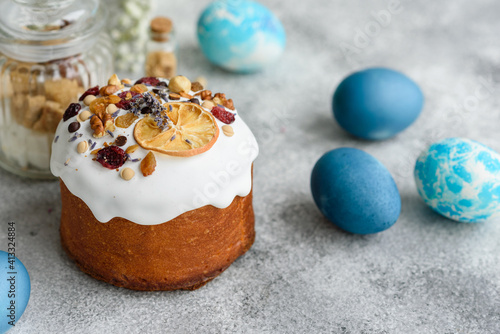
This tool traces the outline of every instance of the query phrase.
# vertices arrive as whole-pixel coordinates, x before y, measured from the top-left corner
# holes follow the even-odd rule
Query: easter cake
[[[60,233],[63,248],[82,270],[94,277],[117,286],[138,290],[170,290],[199,288],[218,275],[252,246],[255,237],[252,198],[253,163],[258,153],[258,146],[251,131],[239,116],[231,100],[221,93],[214,94],[196,82],[191,83],[186,77],[178,76],[170,80],[147,77],[133,83],[129,80],[121,80],[114,74],[105,86],[91,88],[82,95],[79,102],[70,104],[58,126],[52,147],[51,172],[60,179],[62,206]]]

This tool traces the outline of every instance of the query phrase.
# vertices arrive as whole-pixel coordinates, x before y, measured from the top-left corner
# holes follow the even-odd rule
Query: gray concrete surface
[[[173,16],[181,42],[181,72],[191,78],[201,75],[208,77],[210,88],[227,93],[258,138],[262,154],[255,163],[254,188],[257,238],[253,248],[210,284],[195,292],[133,292],[99,282],[80,272],[64,253],[59,242],[60,197],[57,183],[24,180],[0,170],[1,197],[0,208],[2,225],[11,219],[17,223],[18,255],[31,273],[32,295],[27,310],[11,334],[24,333],[500,333],[500,220],[478,224],[459,224],[434,214],[419,198],[412,175],[413,164],[420,151],[430,142],[451,136],[462,136],[481,141],[500,152],[500,41],[499,3],[492,0],[403,1],[386,26],[377,28],[371,13],[389,9],[389,2],[356,0],[264,1],[284,22],[288,37],[288,46],[281,62],[265,71],[254,75],[236,75],[212,67],[199,52],[195,35],[195,25],[199,12],[209,1],[164,2],[158,12]],[[377,235],[359,236],[344,233],[325,220],[314,205],[309,188],[310,172],[315,162],[325,151],[342,146],[359,147],[380,159],[393,174],[402,196],[402,212],[399,221],[390,229]],[[346,134],[333,121],[330,104],[332,92],[343,77],[353,70],[380,65],[404,71],[421,85],[426,97],[425,109],[415,124],[395,138],[381,142],[360,141]],[[358,29],[372,29],[372,36],[363,40],[356,36]],[[0,234],[0,249],[6,245],[5,227]],[[345,56],[340,47],[347,45],[352,50]]]

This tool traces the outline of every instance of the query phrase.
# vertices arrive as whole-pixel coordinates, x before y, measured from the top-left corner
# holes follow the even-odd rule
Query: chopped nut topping
[[[111,132],[115,130],[115,125],[114,127],[113,119],[111,115],[106,113],[99,113],[90,119],[91,129],[95,131],[94,132],[93,136],[96,138],[100,138],[106,135],[109,131]]]
[[[118,107],[114,104],[109,104],[106,108],[106,112],[109,114],[114,114],[118,109]]]
[[[93,95],[88,95],[84,98],[83,103],[87,106],[89,106],[92,101],[96,99],[97,98]]]
[[[84,110],[84,111],[80,113],[77,117],[77,119],[79,122],[83,122],[89,119],[92,115],[92,113],[88,110]]]
[[[203,107],[207,109],[211,110],[215,105],[212,101],[208,100],[207,100],[202,103],[202,107]]]
[[[137,84],[133,86],[132,86],[130,90],[130,91],[141,94],[148,91],[148,89],[146,85],[142,84]]]
[[[212,98],[212,92],[209,90],[205,90],[201,91],[202,92],[195,94],[197,95],[199,94],[202,100],[211,100]]]
[[[128,181],[132,179],[135,175],[135,173],[131,168],[125,167],[127,168],[123,168],[120,172],[120,176],[125,180]]]
[[[119,87],[121,86],[113,85],[108,85],[103,87],[102,87],[99,92],[101,96],[107,96],[111,95],[115,93],[122,88]]]
[[[120,80],[116,74],[114,74],[109,78],[108,83],[108,85],[122,86],[121,80],[120,82]],[[124,87],[120,87],[122,88]]]
[[[234,110],[234,104],[232,99],[227,99],[225,94],[223,93],[216,93],[213,99],[214,103],[222,105],[232,110]]]
[[[222,128],[224,135],[229,136],[227,137],[232,137],[234,135],[234,131],[232,127],[229,125],[223,125]]]
[[[88,142],[86,141],[82,141],[77,145],[77,149],[78,153],[82,154],[86,152],[88,149]]]

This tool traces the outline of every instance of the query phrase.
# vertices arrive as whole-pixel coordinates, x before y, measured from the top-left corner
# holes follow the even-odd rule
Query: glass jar
[[[99,0],[74,1],[70,0],[0,0],[0,69],[0,166],[7,170],[22,176],[38,178],[52,178],[49,168],[51,146],[56,128],[69,103],[76,101],[83,92],[90,87],[106,81],[113,72],[111,44],[109,38],[102,32],[106,19],[106,12]]]
[[[177,48],[177,43],[173,26],[172,21],[165,17],[156,17],[151,21],[150,28],[150,39],[146,46],[146,59],[145,70],[146,76],[157,77],[161,77],[169,79],[176,75],[178,65]]]
[[[106,4],[110,12],[114,14],[108,18],[108,28],[114,44],[114,63],[117,70],[121,73],[133,76],[142,76],[145,62],[145,55],[144,51],[148,38],[147,30],[153,7],[153,0],[106,0]]]

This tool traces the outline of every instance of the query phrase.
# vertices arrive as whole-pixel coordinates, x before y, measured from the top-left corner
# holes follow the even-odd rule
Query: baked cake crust
[[[63,248],[82,270],[93,277],[120,287],[136,290],[193,290],[201,287],[224,271],[235,260],[249,250],[255,240],[254,217],[251,192],[245,197],[236,196],[228,207],[220,209],[210,205],[186,212],[170,221],[157,225],[140,225],[123,218],[114,218],[104,224],[96,219],[87,205],[79,198],[71,193],[61,179],[60,183],[62,203],[62,210],[60,231]]]

